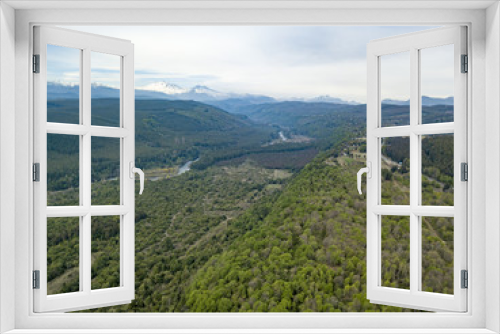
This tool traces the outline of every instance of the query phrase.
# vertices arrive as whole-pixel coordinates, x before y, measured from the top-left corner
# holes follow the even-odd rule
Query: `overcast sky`
[[[165,81],[189,88],[195,85],[205,85],[213,89],[225,92],[261,94],[283,99],[291,97],[311,97],[327,95],[360,102],[366,102],[366,45],[371,40],[423,30],[431,27],[286,26],[129,26],[125,27],[109,26],[71,27],[83,31],[130,40],[135,44],[135,69],[136,87],[159,81]],[[446,68],[450,68],[449,60],[444,57],[435,57],[441,60],[427,62],[426,77],[428,82],[433,82],[431,75],[438,75],[441,80],[431,88],[430,95],[444,97],[453,94]],[[406,68],[405,63],[396,63],[390,75],[394,78],[386,85],[386,97],[403,98],[407,95],[408,72],[399,68]],[[103,59],[92,63],[94,81],[116,86],[116,81],[107,78],[108,74],[113,72],[113,64]],[[69,82],[76,76],[66,67],[66,71],[57,78],[48,79]],[[70,60],[67,56],[52,65],[62,67]]]

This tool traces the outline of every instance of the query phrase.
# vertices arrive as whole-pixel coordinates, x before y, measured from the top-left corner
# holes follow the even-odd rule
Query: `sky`
[[[71,29],[130,40],[135,44],[135,85],[139,87],[154,82],[163,81],[188,88],[198,85],[203,85],[222,92],[265,95],[280,99],[295,98],[310,98],[327,95],[351,101],[366,102],[366,45],[371,40],[424,30],[433,27],[388,26],[148,26],[78,26]],[[426,67],[422,69],[422,77],[428,82],[425,86],[430,96],[445,97],[453,95],[453,74],[449,60],[449,48],[443,47],[427,57]],[[409,61],[403,56],[387,62],[382,71],[384,81],[382,93],[386,98],[403,99],[409,94]],[[53,54],[49,81],[78,82],[78,59],[56,50]],[[101,57],[96,54],[92,61],[92,81],[113,86],[119,86],[116,61],[113,56]]]

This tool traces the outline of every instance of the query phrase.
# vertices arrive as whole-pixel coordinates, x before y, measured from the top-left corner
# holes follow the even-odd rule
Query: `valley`
[[[356,191],[356,171],[365,164],[365,144],[366,113],[364,105],[354,105],[295,101],[241,105],[231,113],[217,107],[195,101],[136,100],[136,165],[145,170],[147,179],[144,194],[136,197],[136,298],[131,304],[92,310],[98,312],[350,312],[412,311],[398,308],[371,304],[366,298],[366,202]],[[423,222],[423,257],[428,270],[424,273],[423,284],[427,291],[452,293],[453,221],[433,217]],[[49,286],[52,292],[69,292],[78,290],[78,224],[69,224],[65,217],[49,221],[48,250]],[[453,203],[453,172],[449,164],[452,139],[443,136],[425,138],[423,193],[429,204],[440,205]],[[49,155],[54,161],[49,169],[49,205],[69,205],[78,201],[78,145],[58,137],[51,142]],[[401,216],[383,219],[383,281],[386,286],[406,288],[409,284],[408,245],[409,226]],[[119,229],[113,220],[102,220],[93,243],[92,285],[96,287],[106,287],[115,282],[120,263],[113,246],[119,243]],[[386,142],[384,154],[382,197],[388,203],[408,200],[409,175],[406,143],[396,138]],[[108,153],[117,149],[116,143],[106,144],[97,142],[92,153],[97,166],[93,171],[93,202],[112,205],[119,193],[119,180],[115,180],[117,158]],[[73,100],[50,101],[49,121],[78,122],[77,102]],[[406,121],[407,105],[382,106],[387,124],[400,124]],[[93,112],[104,123],[113,121],[112,99],[104,98],[92,103]],[[437,121],[449,121],[454,115],[448,106],[427,106],[424,115]],[[64,158],[66,164],[55,163]]]

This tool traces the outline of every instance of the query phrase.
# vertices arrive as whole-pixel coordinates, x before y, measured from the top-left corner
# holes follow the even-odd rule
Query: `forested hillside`
[[[236,116],[214,107],[193,101],[139,100],[136,103],[136,164],[144,169],[159,167],[168,167],[181,165],[188,161],[225,151],[240,151],[255,147],[260,148],[262,144],[270,141],[277,136],[276,129],[269,126],[257,125],[243,116]],[[78,186],[78,156],[79,142],[77,136],[57,135],[48,135],[48,186],[49,190],[61,190]],[[93,138],[92,144],[93,174],[93,181],[110,179],[117,176],[116,168],[119,157],[119,141],[105,138]],[[54,100],[48,102],[48,121],[77,124],[79,121],[78,100]],[[98,99],[92,101],[92,125],[117,126],[119,120],[116,99]]]
[[[217,108],[191,101],[152,101],[136,101],[136,165],[144,169],[148,177],[159,172],[162,177],[149,177],[143,195],[136,197],[136,298],[131,304],[93,310],[100,312],[302,312],[409,311],[372,304],[366,298],[366,202],[356,191],[356,171],[365,164],[365,106],[293,102],[251,106],[244,115],[234,115]],[[78,291],[78,218],[56,218],[48,220],[48,268],[49,294]],[[426,218],[422,220],[423,240],[423,288],[427,291],[453,293],[453,220],[446,218]],[[429,205],[453,205],[452,135],[423,138],[423,197]],[[117,286],[119,282],[119,217],[94,217],[92,224],[92,285],[94,289]],[[60,138],[50,140],[49,151],[49,187],[49,203],[60,205],[78,204],[78,142]],[[405,217],[392,216],[382,218],[383,286],[409,288],[409,223]],[[408,144],[400,138],[384,141],[382,172],[382,201],[388,204],[409,201],[409,171]],[[97,138],[93,146],[93,172],[92,201],[101,204],[116,204],[120,181],[116,179],[116,157],[109,153],[119,145],[99,143]],[[75,101],[54,101],[49,119],[78,121]],[[112,99],[102,99],[94,109],[100,122],[113,124],[115,113]],[[407,106],[383,106],[389,125],[405,123]],[[452,107],[425,107],[425,113],[437,121],[451,121],[453,116]],[[177,173],[180,164],[197,159],[188,172]]]
[[[188,288],[187,306],[193,311],[234,312],[243,311],[266,312],[296,312],[307,311],[322,312],[399,311],[397,308],[372,304],[366,298],[366,207],[364,196],[358,196],[356,189],[356,171],[365,164],[359,153],[360,142],[346,141],[332,150],[321,154],[304,168],[285,189],[259,227],[246,234],[220,255],[212,258],[198,273]],[[423,279],[423,286],[429,291],[452,293],[453,287],[451,258],[453,253],[452,233],[454,225],[446,218],[424,219],[422,228],[425,239],[423,244],[424,264],[428,266]],[[409,289],[409,219],[402,217],[383,217],[383,285]],[[404,183],[395,178],[391,182],[391,189],[404,188]],[[402,194],[398,191],[391,191],[392,201]],[[407,173],[398,169],[397,174],[403,179],[407,178]]]
[[[344,127],[353,126],[357,126],[364,121],[366,114],[366,109],[365,105],[353,105],[326,103],[286,102],[244,106],[237,112],[247,116],[252,120],[259,123],[279,125],[281,127],[288,128],[290,132],[308,136],[319,139],[328,138],[332,135],[332,130],[342,125]]]

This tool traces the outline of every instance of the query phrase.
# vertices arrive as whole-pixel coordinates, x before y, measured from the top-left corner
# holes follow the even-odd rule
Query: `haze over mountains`
[[[438,98],[434,97],[422,96],[422,104],[423,106],[444,105],[453,105],[454,103],[454,99],[452,96],[444,98]],[[406,100],[404,101],[398,100],[386,99],[382,101],[383,104],[400,105],[410,105],[410,100]]]
[[[206,86],[198,85],[191,88],[185,88],[175,84],[162,81],[135,88],[135,95],[136,99],[192,100],[211,104],[231,112],[234,112],[243,106],[270,103],[277,103],[285,101],[311,102],[315,103],[319,102],[352,105],[361,104],[354,101],[348,101],[335,97],[329,95],[325,95],[312,98],[293,97],[285,99],[276,99],[272,97],[264,95],[231,93],[218,91]],[[79,85],[54,82],[48,82],[47,88],[48,100],[65,99],[75,99],[79,97]],[[119,90],[113,87],[94,83],[91,87],[92,98],[119,98]],[[439,105],[453,105],[453,97],[438,98],[423,96],[422,101],[422,105],[426,106]],[[398,100],[384,99],[383,104],[400,105],[409,105],[409,100],[404,101]]]

